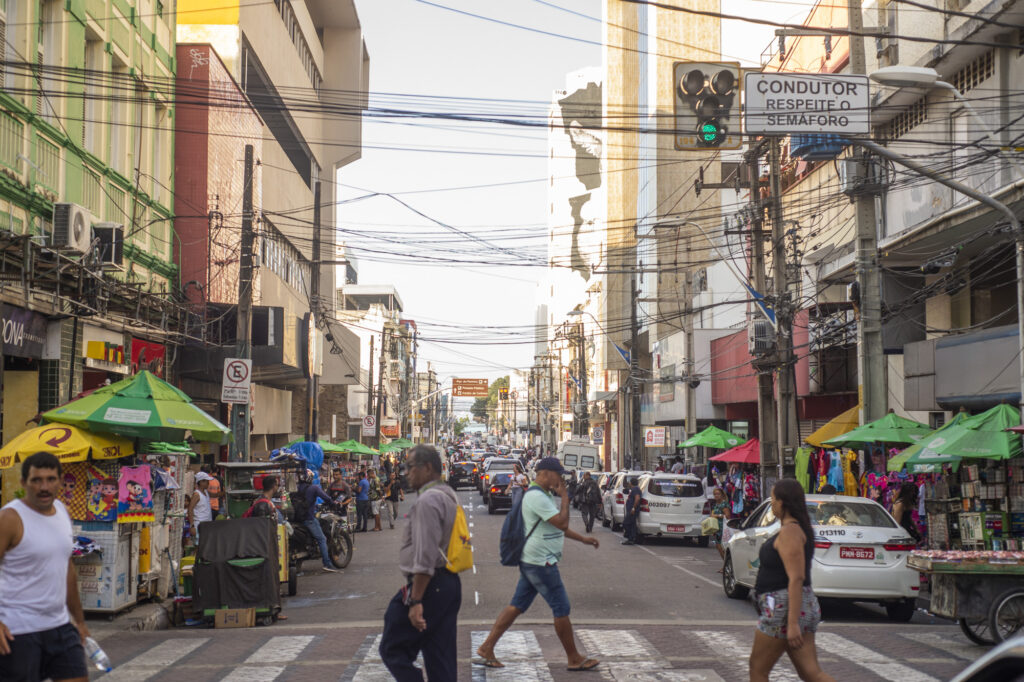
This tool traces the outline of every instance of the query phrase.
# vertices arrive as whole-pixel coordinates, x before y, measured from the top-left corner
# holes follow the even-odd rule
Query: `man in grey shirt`
[[[458,680],[456,648],[457,617],[461,602],[461,583],[458,575],[447,570],[447,546],[455,521],[458,502],[455,492],[441,481],[441,460],[436,448],[420,444],[412,450],[407,461],[407,481],[418,493],[418,498],[409,510],[399,553],[399,567],[407,583],[390,602],[385,615],[384,629],[379,650],[382,660],[394,678],[400,682],[423,681],[422,671],[413,664],[417,656],[422,651],[428,681]]]

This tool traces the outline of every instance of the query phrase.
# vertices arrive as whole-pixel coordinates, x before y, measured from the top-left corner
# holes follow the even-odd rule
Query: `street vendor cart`
[[[1024,629],[1024,552],[1010,551],[913,551],[908,558],[908,566],[930,576],[931,594],[929,612],[935,615],[957,621],[966,636],[973,642],[983,645],[998,644]]]

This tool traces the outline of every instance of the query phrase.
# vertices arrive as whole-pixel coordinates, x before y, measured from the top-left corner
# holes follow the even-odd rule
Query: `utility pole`
[[[630,294],[631,298],[630,313],[631,334],[629,375],[627,382],[630,399],[630,422],[628,435],[630,446],[630,457],[629,468],[636,468],[640,465],[640,461],[643,445],[643,437],[641,429],[641,412],[638,356],[639,336],[638,305],[638,294],[636,276],[630,279]]]
[[[589,400],[588,371],[586,359],[586,343],[584,333],[583,321],[581,319],[578,324],[578,338],[580,382],[580,397],[582,405],[581,409],[580,426],[579,435],[584,435],[589,439],[589,427],[590,423],[589,414]]]
[[[763,226],[763,210],[760,198],[760,176],[759,161],[761,149],[758,143],[747,154],[746,159],[750,181],[750,207],[751,223],[750,238],[751,260],[751,274],[755,291],[762,293],[766,290],[766,281]],[[776,431],[775,400],[771,373],[766,373],[764,365],[758,358],[752,363],[757,372],[759,438],[761,481],[762,490],[767,490],[767,469],[772,464],[776,448]],[[754,311],[753,316],[760,314]]]
[[[777,432],[777,477],[781,480],[784,476],[785,456],[795,453],[798,428],[796,414],[795,389],[791,368],[793,360],[792,345],[792,324],[794,312],[789,299],[789,278],[785,228],[783,213],[781,183],[781,145],[779,137],[772,137],[769,143],[770,182],[773,259],[773,288],[777,326],[776,340]]]
[[[321,184],[318,180],[314,186],[312,278],[310,284],[310,324],[316,329],[316,317],[320,309],[320,283],[322,258],[321,249]],[[318,441],[318,423],[319,413],[318,406],[319,380],[312,362],[314,355],[311,349],[307,349],[307,356],[310,360],[309,375],[307,382],[307,440],[313,442]],[[313,343],[317,340],[315,333],[307,333],[308,343]]]
[[[244,178],[241,228],[238,303],[236,322],[236,356],[240,359],[251,359],[251,343],[253,288],[253,245],[254,241],[253,218],[253,201],[254,149],[252,145],[246,145],[244,153]],[[231,410],[231,424],[233,439],[229,451],[229,460],[236,462],[249,460],[250,436],[250,404],[246,402],[233,404]]]
[[[375,337],[372,333],[369,340],[369,350],[367,396],[366,411],[366,415],[373,413],[375,414],[374,389],[374,345]],[[360,441],[362,438],[362,431],[360,431]]]
[[[859,193],[855,199],[856,219],[855,269],[859,290],[859,319],[857,324],[860,413],[860,421],[862,425],[883,417],[887,410],[886,361],[883,350],[881,326],[881,280],[878,266],[877,223],[875,208],[875,197],[873,193]],[[850,54],[850,74],[866,74],[866,65],[864,39],[860,33],[863,28],[861,0],[847,0]],[[870,156],[862,146],[857,151],[857,178],[865,180],[870,172]]]
[[[378,378],[375,413],[375,433],[373,437],[374,448],[379,448],[380,442],[381,423],[385,398],[384,391],[384,374],[388,343],[388,330],[385,324],[382,330],[382,337],[378,370]]]
[[[685,364],[686,417],[685,426],[687,438],[694,435],[697,431],[696,389],[694,383],[695,364],[694,359],[694,335],[693,302],[694,291],[693,282],[693,252],[691,248],[691,240],[687,239],[687,269],[684,273],[683,284],[683,292],[685,348],[686,359]]]

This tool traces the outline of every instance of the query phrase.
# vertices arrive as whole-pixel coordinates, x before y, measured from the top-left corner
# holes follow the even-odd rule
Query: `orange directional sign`
[[[484,398],[488,397],[488,393],[489,383],[487,379],[457,378],[453,378],[453,390],[452,392],[454,397],[477,397]]]

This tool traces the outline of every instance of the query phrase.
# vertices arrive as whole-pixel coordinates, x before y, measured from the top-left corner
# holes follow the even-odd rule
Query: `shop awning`
[[[856,428],[844,434],[830,438],[824,441],[824,445],[840,447],[857,447],[873,443],[909,444],[915,443],[934,432],[931,428],[924,424],[889,413],[882,418]]]
[[[593,400],[593,402],[603,402],[617,399],[618,393],[617,391],[597,391]]]
[[[32,428],[19,435],[0,450],[0,470],[13,467],[27,457],[38,452],[48,452],[56,455],[61,462],[67,463],[84,461],[90,457],[97,459],[113,459],[134,454],[134,448],[131,440],[107,434],[97,434],[70,425],[55,423]]]
[[[756,464],[760,464],[760,455],[759,440],[755,438],[713,457],[709,457],[709,461],[733,463]]]
[[[859,426],[859,414],[860,406],[858,405],[844,412],[837,416],[806,438],[805,441],[809,444],[816,447],[823,447],[824,441],[843,435],[853,430]]]
[[[712,425],[682,442],[678,444],[678,448],[685,448],[702,446],[717,449],[730,449],[745,442],[744,438],[735,435]]]

